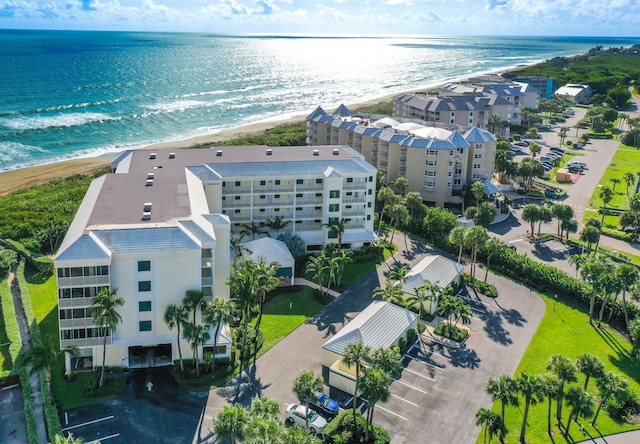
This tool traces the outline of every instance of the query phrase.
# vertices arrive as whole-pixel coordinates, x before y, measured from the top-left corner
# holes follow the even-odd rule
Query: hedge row
[[[29,444],[39,444],[39,440],[32,398],[31,388],[29,382],[29,378],[26,370],[22,369],[18,371],[18,372],[22,389],[24,404],[24,411],[26,423],[28,440]]]
[[[55,268],[53,260],[45,256],[42,256],[27,249],[25,246],[18,242],[13,240],[7,239],[5,242],[10,248],[25,258],[28,264],[39,272],[48,276],[53,274]]]
[[[4,320],[4,326],[8,339],[10,343],[9,348],[9,355],[13,366],[22,346],[13,298],[7,281],[3,280],[0,284],[0,295],[2,307],[2,312]],[[0,379],[7,377],[11,374],[15,373],[15,369],[12,368],[10,371],[3,371],[0,375]]]

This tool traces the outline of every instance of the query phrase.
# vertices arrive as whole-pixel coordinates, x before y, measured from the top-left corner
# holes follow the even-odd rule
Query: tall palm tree
[[[544,388],[542,380],[539,376],[533,376],[523,371],[516,379],[517,385],[520,392],[525,397],[525,406],[524,410],[520,436],[520,442],[525,444],[525,438],[528,414],[530,405],[535,405],[544,398]]]
[[[539,155],[541,152],[541,147],[539,144],[535,143],[532,143],[529,148],[532,158],[535,159],[537,155]]]
[[[560,140],[560,146],[562,146],[567,136],[568,132],[568,128],[566,127],[561,127],[558,132],[558,133]]]
[[[398,374],[402,368],[402,357],[397,349],[393,348],[382,348],[382,347],[373,351],[369,360],[371,367],[385,372],[392,376]]]
[[[241,233],[235,236],[231,236],[230,243],[232,249],[234,253],[234,258],[238,258],[242,256],[246,252],[250,254],[253,253],[249,249],[244,246],[243,241],[245,235]]]
[[[615,196],[615,192],[617,185],[619,185],[622,181],[620,178],[614,177],[610,179],[610,181],[612,184],[612,192]]]
[[[484,438],[483,442],[486,444],[487,434],[490,442],[494,436],[498,436],[500,442],[503,442],[504,438],[508,432],[508,430],[501,416],[497,413],[485,408],[480,408],[476,413],[476,425],[482,427],[484,426]]]
[[[353,252],[349,250],[341,250],[331,259],[337,263],[337,269],[336,284],[337,288],[340,288],[345,266],[348,264],[353,262]]]
[[[101,376],[98,388],[102,388],[104,383],[106,353],[107,337],[115,331],[117,326],[122,320],[122,316],[118,313],[117,308],[124,305],[125,301],[120,297],[116,297],[117,289],[112,289],[106,288],[102,290],[93,298],[92,303],[93,318],[99,329],[103,337],[103,350]]]
[[[507,405],[518,405],[518,388],[517,381],[508,375],[501,375],[496,379],[490,378],[487,383],[486,387],[486,391],[490,396],[493,402],[497,401],[501,401],[501,417],[504,422],[505,415],[505,409]]]
[[[611,396],[620,396],[628,391],[628,381],[617,374],[613,372],[605,372],[603,376],[597,380],[597,385],[600,396],[600,402],[591,423],[592,425],[596,425],[597,418],[602,408],[607,402]]]
[[[479,181],[475,182],[471,185],[471,192],[476,201],[476,207],[480,208],[480,203],[485,199],[486,195],[487,195],[485,186],[482,182]]]
[[[600,283],[602,290],[603,288],[604,295],[599,313],[598,320],[598,328],[600,328],[602,321],[606,305],[607,305],[612,294],[617,297],[618,293],[622,290],[622,286],[620,280],[617,279],[615,275],[615,269],[613,263],[601,279]]]
[[[551,422],[552,412],[552,402],[558,394],[559,388],[559,382],[556,376],[550,373],[546,373],[541,376],[541,380],[544,393],[547,399],[547,433],[551,436],[552,432],[551,428],[552,420]]]
[[[280,231],[285,229],[289,224],[290,226],[291,221],[285,219],[281,216],[275,216],[273,219],[269,218],[265,220],[265,226],[272,230],[276,231],[276,239],[280,233]]]
[[[494,420],[494,416],[499,416],[498,414],[488,409],[481,407],[476,411],[475,416],[476,419],[475,424],[480,427],[484,427],[484,432],[483,443],[486,444],[487,440],[487,436],[488,426],[489,423]]]
[[[193,289],[191,290],[187,290],[184,298],[183,299],[183,305],[187,307],[192,311],[192,324],[196,326],[197,322],[196,317],[198,308],[203,309],[206,304],[205,295],[202,291]]]
[[[345,231],[347,222],[345,218],[335,219],[330,218],[329,222],[323,225],[327,227],[329,232],[329,238],[337,237],[337,246],[339,250],[341,249],[343,236]]]
[[[295,377],[292,386],[292,390],[299,399],[304,401],[306,415],[305,416],[305,426],[308,430],[309,425],[308,421],[309,405],[311,401],[317,401],[315,394],[317,392],[321,392],[323,388],[323,384],[322,379],[311,371],[303,370]]]
[[[193,350],[194,362],[196,369],[196,377],[200,377],[199,357],[198,348],[201,345],[207,342],[210,338],[210,334],[206,325],[187,323],[184,327],[184,336],[191,345]]]
[[[211,370],[213,374],[215,371],[215,367],[217,344],[220,329],[223,324],[230,324],[233,320],[233,316],[234,304],[228,299],[215,298],[205,306],[205,322],[209,325],[216,325],[213,339],[212,367]]]
[[[570,205],[564,204],[556,204],[551,207],[551,209],[554,217],[556,218],[558,223],[557,228],[558,229],[557,233],[559,237],[562,237],[563,230],[562,229],[562,222],[573,219],[574,213],[573,209]]]
[[[361,371],[363,367],[363,363],[369,359],[370,352],[370,348],[361,342],[356,342],[347,345],[341,362],[350,367],[355,365],[355,384],[353,398],[353,406],[352,404],[354,423],[356,420],[357,401],[358,395]]]
[[[602,222],[603,223],[604,222],[604,218],[606,214],[606,208],[609,203],[610,203],[614,196],[614,194],[613,190],[609,187],[605,185],[600,189],[599,193],[599,197],[602,201],[603,202],[601,223]]]
[[[375,405],[380,401],[385,402],[389,400],[391,394],[389,390],[392,380],[388,373],[378,369],[374,368],[365,372],[361,380],[362,394],[369,402],[367,413],[367,426],[365,430],[365,442],[368,442],[369,438],[369,429],[371,428],[373,419]]]
[[[424,206],[422,196],[419,192],[410,192],[406,194],[405,203],[409,211],[412,219],[416,214],[416,212]]]
[[[404,266],[395,265],[395,266],[391,268],[387,274],[387,279],[391,282],[398,282],[402,284],[406,282],[408,274],[410,270],[409,266],[404,265]]]
[[[637,282],[640,277],[637,270],[634,266],[627,264],[622,264],[617,267],[615,272],[616,276],[620,283],[622,288],[622,302],[625,321],[625,331],[628,331],[629,320],[628,317],[628,310],[626,298],[627,291]]]
[[[459,252],[457,262],[460,263],[462,254],[463,248],[465,244],[465,239],[466,229],[463,227],[456,227],[449,233],[449,237],[448,239],[451,244],[459,246]]]
[[[264,229],[264,224],[255,222],[251,221],[253,222],[241,224],[242,229],[241,234],[245,236],[249,234],[254,241],[256,236],[267,232]]]
[[[390,280],[386,280],[384,288],[380,287],[376,287],[373,291],[372,297],[375,298],[380,297],[381,300],[392,302],[396,304],[404,307],[406,304],[403,297],[404,294],[402,290],[402,286],[399,284],[390,282]]]
[[[573,234],[577,232],[579,227],[577,220],[574,218],[572,218],[568,220],[563,220],[561,223],[561,229],[565,234],[567,241],[569,238],[570,234]]]
[[[572,420],[576,420],[581,416],[586,416],[590,413],[594,403],[594,398],[580,387],[573,386],[568,389],[566,400],[568,406],[572,409],[567,421],[567,424],[565,428],[565,436],[569,436],[570,426]]]
[[[169,329],[177,329],[177,345],[181,372],[184,373],[184,365],[181,350],[181,330],[184,324],[188,323],[189,315],[188,308],[183,305],[170,304],[166,309],[164,315],[164,320]]]
[[[414,289],[414,294],[407,297],[407,305],[413,307],[417,305],[418,309],[419,319],[423,319],[423,313],[425,309],[425,303],[430,302],[431,304],[436,301],[438,297],[442,292],[442,288],[437,285],[430,282],[431,281],[425,280],[423,285]]]
[[[610,266],[610,263],[606,260],[594,255],[589,255],[582,265],[580,271],[580,275],[585,282],[591,286],[591,291],[589,307],[589,322],[592,323],[595,304],[596,295],[600,287],[601,277],[607,273]]]
[[[410,187],[410,184],[407,178],[403,176],[399,176],[393,183],[393,184],[403,198],[405,195],[406,190]]]
[[[585,262],[586,258],[584,255],[580,254],[574,254],[569,257],[568,263],[571,265],[574,265],[576,269],[576,279],[578,276],[578,272],[580,269],[581,265]]]
[[[484,280],[484,282],[487,282],[490,265],[490,259],[496,252],[501,250],[505,245],[503,241],[496,237],[491,237],[486,244],[486,248],[488,251],[487,257],[486,270]]]
[[[395,233],[395,230],[399,224],[405,225],[409,222],[410,216],[407,208],[403,201],[394,204],[389,207],[388,211],[390,219],[391,237],[390,241],[392,244]]]
[[[325,279],[329,270],[330,266],[326,255],[324,252],[319,255],[314,257],[311,257],[307,263],[306,268],[306,272],[312,274],[313,278],[318,284],[320,288],[321,293],[324,295],[330,284],[326,285],[327,288],[325,290]]]
[[[625,182],[626,186],[626,194],[628,200],[629,194],[629,190],[631,186],[635,183],[636,178],[633,172],[629,171],[627,171],[623,176],[623,181]]]
[[[564,385],[567,383],[577,382],[576,366],[566,357],[559,355],[551,355],[547,364],[547,369],[551,371],[557,378],[559,382],[557,401],[557,408],[556,417],[559,425],[561,425],[562,419],[562,409],[564,394]]]
[[[587,391],[588,385],[590,378],[599,379],[604,373],[605,368],[603,363],[595,356],[587,353],[584,353],[577,356],[575,364],[578,370],[585,375],[585,380],[583,390]]]
[[[264,303],[266,302],[266,295],[277,288],[280,283],[280,278],[276,276],[279,268],[278,264],[276,263],[267,264],[264,260],[261,260],[251,267],[254,274],[255,290],[257,292],[258,312],[258,317],[255,327],[258,332],[262,321]]]
[[[488,239],[488,235],[487,231],[484,227],[478,226],[474,226],[467,230],[465,234],[465,243],[471,246],[472,251],[471,252],[472,257],[471,270],[471,277],[475,280],[476,261],[478,249],[485,244]]]
[[[34,338],[32,346],[29,350],[22,350],[17,357],[15,364],[16,368],[27,369],[30,376],[44,371],[47,388],[50,395],[52,394],[51,387],[51,381],[53,370],[57,363],[60,357],[67,353],[77,357],[78,351],[77,347],[72,347],[60,349],[57,338],[52,336],[46,336],[42,338]]]
[[[380,234],[381,228],[382,223],[385,211],[388,205],[393,199],[395,196],[395,194],[391,188],[385,186],[379,189],[377,196],[378,201],[382,202],[382,208],[380,214],[378,228],[378,235]]]
[[[229,405],[227,404],[219,411],[214,424],[214,429],[217,440],[222,440],[229,439],[234,444],[237,439],[242,439],[247,416],[247,412],[241,405],[237,404]]]

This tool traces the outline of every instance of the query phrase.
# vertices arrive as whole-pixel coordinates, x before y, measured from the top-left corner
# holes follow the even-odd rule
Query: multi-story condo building
[[[174,152],[142,150],[126,151],[113,160],[112,173],[93,180],[55,259],[58,281],[60,336],[62,347],[75,346],[80,349],[80,357],[67,357],[66,367],[69,371],[102,365],[103,332],[93,322],[91,309],[93,297],[104,288],[116,291],[126,302],[118,311],[123,319],[115,331],[107,331],[106,366],[144,367],[168,364],[178,357],[176,331],[169,329],[164,320],[165,309],[171,304],[180,304],[188,290],[201,290],[207,299],[230,297],[226,283],[230,272],[230,236],[243,230],[243,224],[260,223],[277,216],[290,223],[286,229],[301,236],[312,251],[329,242],[336,242],[337,235],[327,228],[332,222],[344,219],[343,247],[356,248],[377,239],[373,233],[373,213],[376,169],[365,161],[362,155],[345,146],[285,147],[246,146],[208,149],[181,149]],[[229,356],[232,339],[227,325],[220,330],[215,353],[218,357]],[[190,346],[181,340],[182,357],[190,357]],[[212,350],[212,339],[199,349]]]
[[[517,76],[512,78],[513,82],[526,83],[531,85],[539,91],[540,97],[547,100],[551,100],[555,91],[557,90],[557,83],[556,79],[544,76]]]
[[[440,126],[426,127],[413,121],[402,122],[389,118],[374,120],[353,115],[342,105],[337,111],[330,115],[320,107],[308,116],[308,141],[309,145],[326,144],[348,144],[364,155],[365,159],[385,175],[386,180],[393,181],[399,177],[406,177],[410,183],[409,191],[418,191],[426,203],[442,207],[451,206],[459,206],[462,202],[461,191],[465,184],[492,177],[494,169],[496,138],[486,130],[474,127],[462,133],[456,129],[444,128]]]

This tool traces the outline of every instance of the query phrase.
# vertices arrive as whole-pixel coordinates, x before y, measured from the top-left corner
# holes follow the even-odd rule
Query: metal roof
[[[416,288],[423,286],[426,281],[430,282],[444,288],[450,285],[462,272],[465,266],[442,256],[435,255],[426,257],[410,270],[402,288],[404,293],[414,294]]]
[[[397,342],[398,338],[405,335],[407,331],[418,318],[417,314],[385,301],[374,301],[334,336],[324,344],[323,348],[342,355],[349,344],[360,342],[374,350],[380,348],[389,348]]]
[[[494,135],[487,131],[474,126],[472,129],[465,133],[464,137],[467,142],[472,143],[485,143],[495,141],[497,140]]]
[[[250,257],[252,261],[256,262],[262,259],[267,263],[276,263],[281,267],[294,267],[295,260],[285,243],[282,241],[268,237],[263,237],[261,238],[243,243],[243,247],[250,251],[248,252],[244,252],[242,255]]]
[[[137,228],[129,229],[119,228],[111,230],[96,230],[92,233],[112,252],[126,252],[145,251],[201,249],[187,234],[177,227],[150,227],[148,228]]]
[[[88,258],[97,259],[108,259],[110,256],[109,252],[104,249],[99,243],[88,234],[85,234],[80,237],[63,251],[56,256],[56,261],[64,261],[84,259]]]

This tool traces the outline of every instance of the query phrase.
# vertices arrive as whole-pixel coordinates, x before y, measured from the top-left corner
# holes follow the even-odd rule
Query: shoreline
[[[46,163],[0,172],[0,195],[6,195],[24,188],[49,182],[56,179],[64,178],[77,174],[92,174],[101,169],[107,167],[119,152],[98,156],[74,158],[66,160],[56,160]],[[309,112],[301,112],[281,118],[275,117],[261,121],[236,127],[221,129],[211,133],[178,140],[160,142],[124,149],[120,152],[132,149],[162,149],[197,148],[204,145],[227,141],[247,136],[261,134],[277,127],[291,125],[304,122]],[[477,76],[492,74],[501,74],[512,72],[544,62],[546,60],[537,60],[530,63],[514,65],[502,68],[463,75],[457,77],[391,93],[381,96],[365,99],[358,101],[343,103],[348,107],[353,109],[392,101],[395,96],[405,93],[430,91],[439,88],[448,83],[457,82]],[[579,53],[562,57],[575,57],[585,53]],[[327,106],[326,111],[334,111],[334,106]]]

